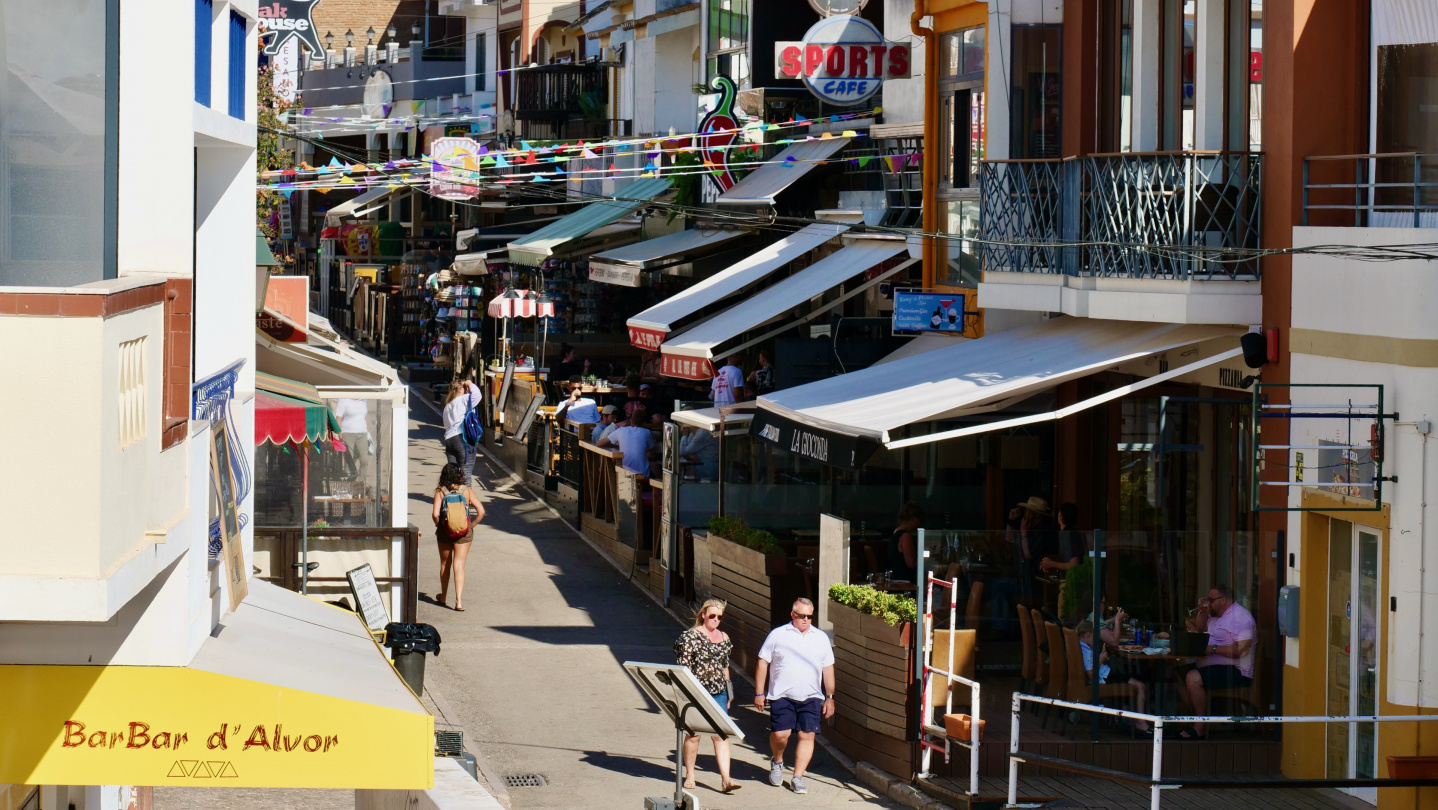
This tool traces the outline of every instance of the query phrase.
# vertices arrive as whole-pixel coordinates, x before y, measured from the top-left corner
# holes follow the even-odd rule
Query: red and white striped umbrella
[[[489,302],[487,311],[489,316],[496,318],[533,317],[537,315],[544,317],[554,317],[554,304],[550,302],[540,303],[536,294],[534,298],[527,297],[532,293],[526,290],[511,290],[519,297],[508,297],[502,294]]]

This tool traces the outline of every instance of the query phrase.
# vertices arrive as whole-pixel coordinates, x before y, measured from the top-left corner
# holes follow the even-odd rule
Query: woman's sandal
[[[721,793],[725,794],[729,794],[741,788],[742,784],[732,781],[721,788]]]

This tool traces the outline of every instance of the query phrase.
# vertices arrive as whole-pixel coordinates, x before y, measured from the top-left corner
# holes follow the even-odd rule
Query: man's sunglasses
[[[797,619],[808,620],[812,620],[813,617],[813,613],[800,613],[791,611],[791,616]]]

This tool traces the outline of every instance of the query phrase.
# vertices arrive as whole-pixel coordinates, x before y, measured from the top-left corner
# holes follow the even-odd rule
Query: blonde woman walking
[[[733,689],[729,669],[733,645],[728,635],[718,628],[726,606],[723,601],[711,598],[705,601],[696,615],[695,625],[681,635],[674,646],[677,663],[688,667],[720,706],[727,712],[732,702]],[[720,736],[712,736],[717,766],[721,779],[721,793],[730,793],[742,786],[730,780],[730,750],[728,741]],[[683,756],[685,767],[685,788],[695,788],[695,770],[699,745],[699,734],[686,735],[683,747]]]

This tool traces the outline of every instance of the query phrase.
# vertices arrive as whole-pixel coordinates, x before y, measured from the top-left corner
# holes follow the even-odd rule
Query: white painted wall
[[[654,43],[655,72],[653,78],[653,123],[646,129],[636,120],[635,133],[651,132],[667,136],[671,128],[679,135],[695,131],[699,122],[698,97],[693,91],[693,86],[700,81],[699,63],[695,56],[700,45],[698,24],[646,38]],[[656,24],[650,24],[651,32]]]
[[[1383,501],[1391,506],[1390,548],[1381,568],[1398,606],[1390,615],[1390,635],[1380,641],[1387,653],[1388,669],[1384,674],[1388,698],[1399,705],[1438,707],[1438,643],[1424,639],[1438,628],[1438,518],[1438,441],[1424,441],[1412,425],[1387,424],[1383,473],[1399,480],[1383,484]],[[1293,327],[1342,334],[1431,341],[1438,340],[1438,320],[1431,316],[1438,299],[1438,279],[1428,262],[1410,261],[1375,264],[1332,257],[1296,255],[1293,264]],[[1366,362],[1296,353],[1291,356],[1293,383],[1383,384],[1386,410],[1399,413],[1401,423],[1438,420],[1438,367]],[[1294,228],[1295,247],[1332,243],[1374,245],[1432,242],[1438,231],[1407,228]],[[1328,420],[1294,420],[1289,444],[1316,444],[1318,439],[1346,439],[1338,423]],[[1345,397],[1358,393],[1295,389],[1292,401],[1326,404],[1338,393]],[[1327,560],[1303,560],[1299,543],[1289,543],[1297,564],[1291,579],[1308,563],[1326,571]],[[1299,638],[1287,641],[1287,655],[1296,657],[1299,645],[1324,640]],[[1290,536],[1299,537],[1300,519],[1296,512],[1289,520]],[[1353,513],[1352,521],[1363,523],[1363,513]],[[1367,443],[1366,424],[1358,441]]]
[[[914,7],[914,0],[884,0],[884,38],[890,41],[909,43],[911,50],[911,78],[885,81],[881,90],[883,121],[887,124],[922,123],[924,114],[924,91],[925,39],[913,35],[910,22]]]

